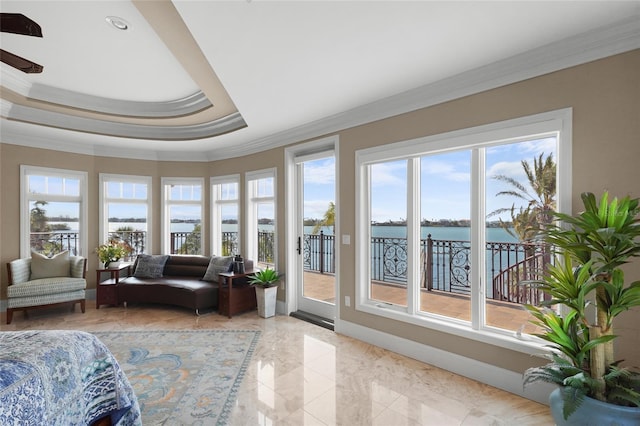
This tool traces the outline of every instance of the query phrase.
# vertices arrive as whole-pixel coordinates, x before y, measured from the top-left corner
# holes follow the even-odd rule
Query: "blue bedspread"
[[[110,416],[113,425],[141,425],[140,410],[131,385],[112,354],[98,338],[89,333],[77,331],[21,331],[17,332],[0,332],[0,425],[88,425],[105,416]]]

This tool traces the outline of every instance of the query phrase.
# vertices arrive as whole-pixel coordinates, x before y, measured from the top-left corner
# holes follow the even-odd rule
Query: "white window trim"
[[[285,194],[292,194],[297,185],[295,181],[297,177],[296,169],[299,163],[319,157],[323,158],[328,154],[333,153],[336,165],[335,169],[335,194],[336,198],[335,209],[335,236],[341,235],[340,220],[340,205],[338,201],[340,176],[339,171],[339,137],[335,135],[324,138],[291,146],[285,149],[285,172],[284,176]],[[287,277],[296,277],[298,272],[296,266],[298,256],[297,249],[297,237],[299,233],[299,227],[303,228],[303,224],[299,224],[296,215],[296,206],[293,201],[302,202],[302,195],[298,193],[295,197],[289,196],[284,199],[285,207],[285,261]],[[296,285],[285,285],[286,295],[286,315],[298,310],[298,290]],[[335,294],[340,295],[340,245],[336,239],[335,249]],[[334,321],[337,330],[340,324],[339,309],[341,304],[340,297],[336,296]]]
[[[274,208],[274,265],[278,265],[278,241],[277,234],[278,230],[277,223],[277,168],[269,168],[260,170],[247,172],[245,173],[246,199],[246,252],[245,257],[252,260],[256,266],[258,262],[258,246],[257,237],[258,233],[257,222],[257,204],[260,202],[273,202]],[[259,197],[255,196],[255,182],[260,179],[273,178],[274,183],[273,196],[265,197]]]
[[[145,253],[152,247],[152,205],[152,177],[148,176],[113,174],[99,173],[99,201],[100,205],[99,214],[99,241],[101,245],[108,241],[108,220],[107,207],[108,203],[113,202],[136,204],[143,204],[147,205],[147,232],[145,238]],[[108,182],[114,182],[137,183],[147,185],[147,199],[138,199],[108,198],[106,195],[105,186]]]
[[[370,269],[370,220],[369,165],[379,162],[449,151],[465,147],[472,150],[474,156],[482,155],[477,148],[531,139],[532,136],[556,133],[558,137],[557,165],[559,165],[557,182],[558,188],[557,209],[561,212],[571,212],[571,176],[572,108],[558,110],[481,126],[356,151],[355,165],[356,169],[356,310],[387,318],[421,326],[521,352],[538,354],[544,344],[537,338],[486,326],[481,328],[477,326],[484,318],[484,297],[471,298],[477,302],[472,305],[472,324],[476,324],[474,329],[466,323],[416,311],[414,305],[404,308],[372,301],[368,297]],[[484,189],[484,177],[480,176],[481,170],[473,169],[472,173],[478,182],[471,189],[475,202],[472,214],[472,236],[483,242],[484,207],[475,197],[482,197]],[[407,291],[417,292],[414,284],[416,277],[408,276]],[[414,212],[408,211],[408,221],[413,214],[412,226],[420,226]],[[415,199],[416,188],[419,192],[419,183],[408,182]],[[483,254],[473,250],[474,262],[481,262]],[[480,282],[474,282],[471,287],[479,295]],[[484,160],[477,157],[476,162]]]
[[[88,177],[88,172],[26,165],[20,165],[20,249],[21,257],[26,258],[31,257],[30,234],[30,219],[29,204],[30,200],[35,199],[47,201],[56,201],[69,202],[74,201],[79,202],[80,206],[79,213],[79,238],[80,246],[78,254],[80,256],[87,257],[89,252],[87,245],[88,243],[88,223],[87,225],[88,211],[87,203],[88,197],[88,191],[87,187]],[[28,193],[28,175],[35,175],[56,176],[68,178],[75,178],[79,180],[79,190],[80,194],[78,197],[41,194],[34,198],[31,198]]]
[[[242,252],[242,233],[241,231],[242,227],[240,211],[241,190],[240,183],[240,174],[233,174],[224,176],[210,177],[210,189],[211,193],[210,197],[211,203],[210,219],[211,227],[211,253],[217,255],[222,255],[222,232],[221,209],[223,205],[236,205],[238,210],[238,235],[237,237],[239,254]],[[221,185],[230,183],[237,183],[238,191],[237,198],[233,200],[219,200]]]
[[[169,207],[173,205],[200,205],[201,229],[201,239],[205,235],[206,229],[206,224],[204,208],[204,201],[205,193],[204,178],[161,177],[161,202],[162,206],[161,213],[161,221],[162,225],[161,238],[161,246],[163,254],[170,254],[170,222]],[[170,185],[200,185],[201,189],[201,201],[191,200],[169,200],[168,193],[170,189]],[[201,247],[202,254],[204,254],[204,242],[202,239]]]

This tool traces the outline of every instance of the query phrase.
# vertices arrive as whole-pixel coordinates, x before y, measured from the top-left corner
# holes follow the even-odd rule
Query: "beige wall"
[[[580,209],[580,192],[589,191],[599,194],[607,188],[613,195],[640,197],[640,166],[640,50],[631,52],[503,87],[344,131],[340,133],[340,218],[341,234],[354,234],[356,228],[355,207],[355,153],[359,149],[396,142],[568,107],[573,107],[573,160],[572,169],[574,209]],[[395,321],[382,319],[342,306],[340,317],[344,320],[373,328],[514,371],[521,372],[533,362],[529,355],[498,349],[492,346]],[[617,331],[625,337],[620,340],[618,356],[625,359],[632,365],[640,366],[640,310],[636,309],[620,318]],[[341,300],[348,296],[355,300],[355,270],[348,265],[355,265],[355,246],[341,246]],[[629,276],[640,280],[640,259],[630,267]]]
[[[339,166],[340,182],[338,197],[341,233],[355,235],[355,152],[359,149],[440,133],[568,107],[573,107],[573,205],[576,210],[580,205],[580,193],[584,191],[600,192],[607,189],[615,195],[640,197],[638,161],[640,157],[640,50],[616,56],[376,122],[340,132]],[[19,164],[25,164],[74,169],[80,168],[89,172],[90,206],[89,248],[96,246],[98,237],[98,172],[152,175],[154,188],[159,188],[160,176],[201,176],[206,177],[240,173],[244,182],[244,172],[272,167],[278,168],[278,241],[284,242],[284,148],[279,148],[241,158],[207,163],[138,161],[70,154],[0,144],[0,181],[2,188],[0,215],[0,259],[3,264],[18,256]],[[445,350],[520,373],[535,361],[530,356],[455,336],[359,312],[352,307],[339,306],[341,319]],[[620,341],[618,355],[633,365],[640,365],[640,309],[621,315],[617,331],[624,336]],[[355,301],[355,245],[341,246],[340,302],[348,295]],[[159,232],[159,192],[154,191],[154,232]],[[628,276],[640,280],[640,261],[636,261],[628,270]],[[284,270],[284,246],[278,245],[278,267]],[[1,298],[6,298],[6,268],[2,268]],[[95,268],[98,259],[90,255],[90,270]],[[159,251],[159,238],[154,238],[154,251]],[[89,273],[89,287],[95,287],[94,277]],[[209,195],[207,191],[206,202],[208,215]],[[208,235],[204,244],[208,248]]]

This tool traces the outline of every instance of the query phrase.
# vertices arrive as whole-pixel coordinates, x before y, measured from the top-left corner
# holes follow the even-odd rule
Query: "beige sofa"
[[[77,256],[69,256],[68,252],[63,252],[50,259],[33,252],[32,258],[21,258],[8,263],[7,314],[7,324],[11,323],[14,311],[22,310],[26,312],[27,308],[41,307],[69,303],[74,307],[76,303],[80,303],[82,312],[85,313],[86,287],[86,258]]]

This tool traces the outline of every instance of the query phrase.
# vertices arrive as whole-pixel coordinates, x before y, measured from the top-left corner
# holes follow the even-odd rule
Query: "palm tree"
[[[527,178],[529,188],[511,176],[503,175],[496,175],[491,178],[510,184],[513,189],[497,192],[497,196],[506,195],[526,201],[526,205],[516,209],[515,203],[509,208],[498,208],[486,217],[490,217],[509,212],[511,216],[513,231],[509,225],[500,221],[503,227],[512,235],[522,241],[531,241],[539,235],[541,230],[553,221],[553,214],[556,208],[556,165],[550,153],[545,159],[543,152],[538,157],[533,159],[533,167],[525,160],[520,161]]]
[[[178,250],[179,254],[201,254],[201,224],[196,224],[193,229],[186,237],[184,242]]]
[[[30,212],[30,227],[31,232],[46,232],[51,231],[51,227],[48,223],[48,218],[46,214],[46,211],[43,207],[49,204],[45,201],[36,201],[34,206]]]
[[[322,227],[333,227],[335,224],[335,203],[331,201],[329,204],[328,208],[325,212],[321,221],[318,222],[314,227],[311,234],[316,234],[320,231]]]
[[[55,242],[49,241],[51,234],[52,228],[48,221],[47,213],[44,207],[48,204],[46,201],[35,201],[34,207],[30,211],[30,245],[32,249],[40,253],[44,253],[48,255],[54,254],[61,251],[61,245]]]

